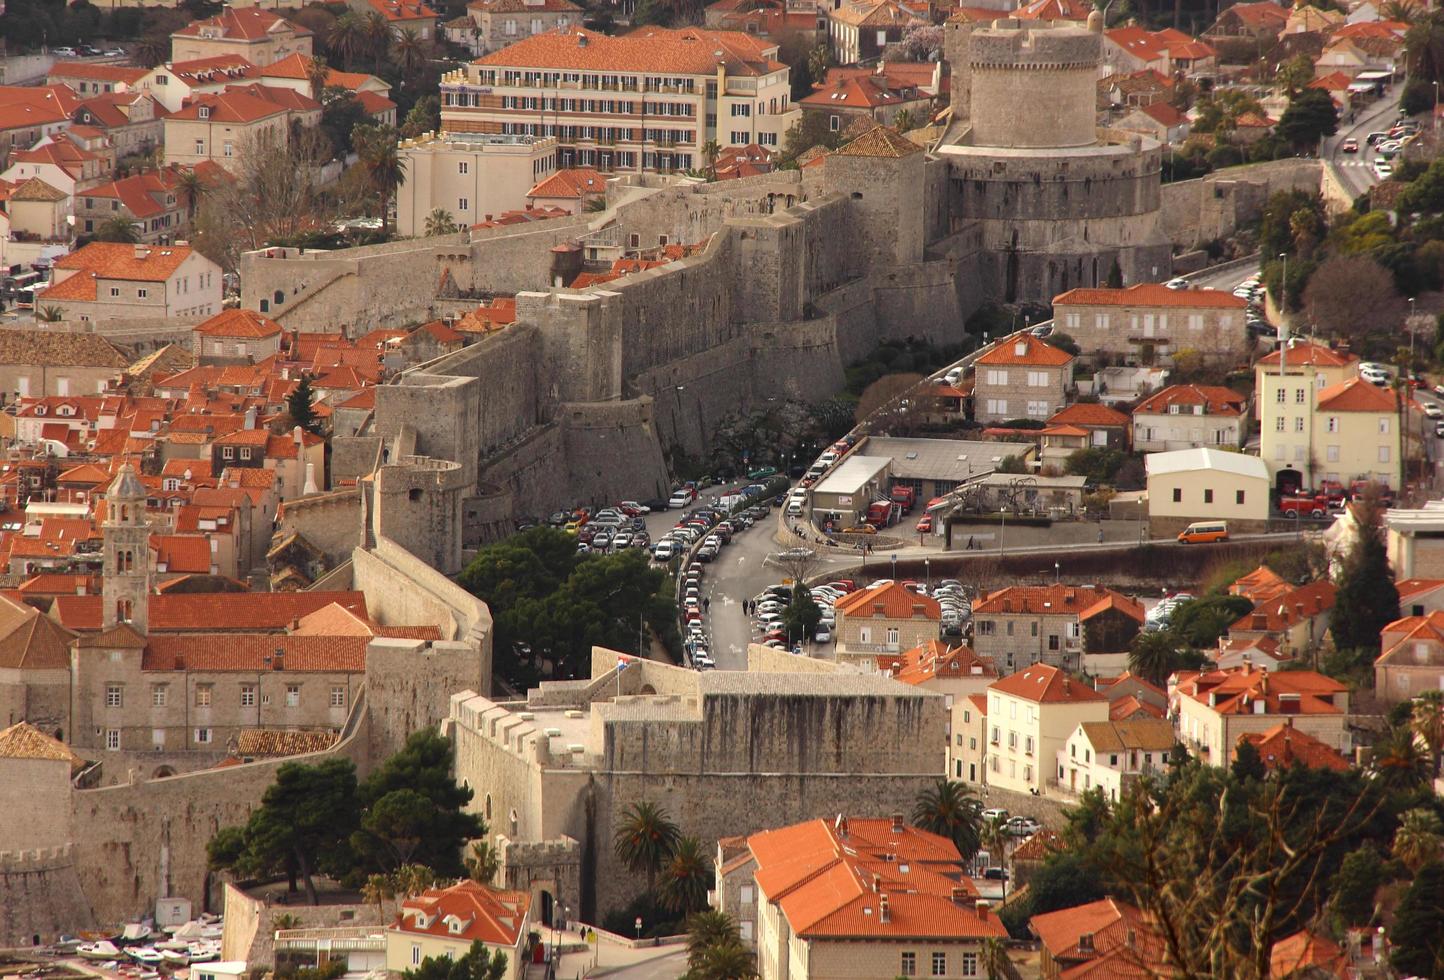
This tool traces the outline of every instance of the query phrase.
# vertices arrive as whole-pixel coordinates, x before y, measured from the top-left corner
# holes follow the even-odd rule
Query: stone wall
[[[78,873],[75,849],[69,844],[57,847],[22,851],[12,850],[0,851],[0,947],[31,946],[37,936],[42,943],[57,941],[62,934],[73,934],[77,923],[91,923],[94,919]]]
[[[324,552],[328,568],[347,560],[354,549],[362,543],[361,498],[359,488],[350,487],[286,501],[283,505],[277,528],[277,535],[299,533],[310,543]]]
[[[1319,161],[1294,158],[1222,169],[1198,179],[1164,184],[1161,191],[1163,229],[1169,240],[1185,248],[1199,245],[1233,234],[1238,228],[1258,219],[1269,196],[1277,191],[1298,190],[1315,193],[1321,190],[1322,173]]]
[[[374,760],[384,759],[399,750],[410,735],[418,730],[438,728],[448,715],[451,696],[457,691],[474,690],[490,683],[489,660],[484,660],[474,644],[377,638],[368,644],[366,670],[367,696],[369,708],[369,756]]]
[[[244,822],[274,778],[278,766],[290,761],[315,762],[335,754],[350,758],[364,771],[367,767],[369,742],[363,700],[358,698],[347,736],[327,753],[263,761],[149,781],[140,780],[121,785],[75,792],[72,803],[75,823],[74,859],[83,889],[91,904],[91,923],[126,922],[152,912],[159,897],[190,898],[196,911],[215,908],[208,904],[206,844],[220,828]]]

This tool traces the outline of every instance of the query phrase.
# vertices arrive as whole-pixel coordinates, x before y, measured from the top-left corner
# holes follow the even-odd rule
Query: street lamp
[[[1415,323],[1414,318],[1416,297],[1409,297],[1409,317],[1408,324],[1410,345],[1409,362],[1408,368],[1412,373],[1414,358],[1415,332]],[[1437,81],[1435,84],[1437,94]]]
[[[925,588],[930,590],[930,559],[926,557],[924,558],[925,572]]]
[[[1060,564],[1057,560],[1054,564],[1055,570],[1055,585],[1060,583]]]
[[[1004,554],[1005,548],[1006,513],[1006,508],[1000,508],[1000,524],[999,545],[1000,557]]]

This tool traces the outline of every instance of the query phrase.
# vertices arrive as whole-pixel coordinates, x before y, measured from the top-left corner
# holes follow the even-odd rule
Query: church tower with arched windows
[[[128,622],[138,633],[146,634],[150,588],[149,549],[149,530],[146,518],[146,491],[132,466],[126,463],[106,492],[106,518],[102,528],[104,564],[102,576],[103,624],[106,629]]]

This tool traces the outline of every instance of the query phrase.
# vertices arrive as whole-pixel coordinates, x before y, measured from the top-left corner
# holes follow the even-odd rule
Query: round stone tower
[[[1077,26],[1003,19],[973,30],[967,42],[973,146],[1065,148],[1093,145],[1096,141],[1095,81],[1101,56],[1101,34]]]

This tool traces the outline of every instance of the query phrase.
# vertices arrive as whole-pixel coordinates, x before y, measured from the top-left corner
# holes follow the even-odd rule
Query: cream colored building
[[[898,656],[883,654],[876,656],[878,667],[900,682],[943,695],[949,715],[945,772],[949,778],[962,779],[966,767],[972,766],[971,781],[979,779],[978,755],[982,750],[982,732],[976,717],[979,713],[978,701],[985,705],[987,688],[998,678],[998,671],[992,662],[979,656],[966,645],[951,646],[939,639],[933,639]]]
[[[507,979],[518,980],[527,974],[525,952],[528,934],[532,926],[530,894],[523,891],[506,891],[465,880],[448,888],[433,888],[402,901],[398,922],[386,928],[386,969],[395,974],[415,969],[427,958],[461,960],[474,942],[481,941],[490,953],[500,952],[507,957]]]
[[[988,699],[986,694],[974,694],[954,703],[951,721],[952,741],[949,752],[952,779],[977,784],[986,781],[987,739],[987,707]]]
[[[938,638],[941,620],[941,608],[935,599],[912,592],[894,581],[855,591],[839,599],[834,606],[837,619],[835,638],[836,657],[841,662],[873,667],[879,654],[898,654]]]
[[[528,190],[557,169],[557,141],[553,138],[461,132],[437,135],[429,134],[400,142],[399,149],[408,177],[396,193],[398,234],[413,236],[425,235],[426,219],[434,209],[444,210],[461,229],[488,220],[491,216],[526,207]]]
[[[1172,724],[1164,719],[1139,719],[1141,720],[1080,723],[1057,755],[1057,778],[1059,786],[1069,795],[1078,795],[1093,789],[1101,789],[1108,800],[1116,802],[1126,787],[1136,778],[1163,772],[1176,739]]]
[[[1237,449],[1244,445],[1249,430],[1246,397],[1228,388],[1219,386],[1184,384],[1170,386],[1146,398],[1132,410],[1133,448],[1140,452],[1159,452],[1191,448],[1211,447]]]
[[[1319,388],[1302,377],[1266,375],[1266,387],[1259,400],[1261,419],[1261,457],[1269,466],[1278,485],[1316,489],[1323,480],[1348,485],[1358,481],[1375,482],[1394,488],[1401,488],[1404,448],[1401,442],[1402,428],[1397,393],[1356,377]]]
[[[739,32],[686,29],[643,28],[615,37],[583,30],[537,34],[483,57],[441,79],[442,128],[446,133],[468,132],[557,138],[559,168],[594,167],[601,172],[681,170],[703,166],[701,148],[713,139],[722,147],[757,144],[775,151],[801,112],[791,101],[788,67],[778,60],[778,44]]]
[[[1192,352],[1212,361],[1230,361],[1249,351],[1251,344],[1245,325],[1247,301],[1226,291],[1209,289],[1173,289],[1153,282],[1122,288],[1078,288],[1061,294],[1054,298],[1054,320],[1059,330],[1074,338],[1084,355],[1106,353],[1123,357],[1131,363],[1151,364],[1171,360],[1182,352]]]
[[[1389,508],[1384,515],[1385,538],[1388,557],[1397,580],[1421,578],[1444,578],[1444,500],[1433,500],[1416,509]],[[1347,508],[1336,523],[1343,548],[1351,547],[1359,527]]]
[[[1057,782],[1055,766],[1059,752],[1081,723],[1109,721],[1109,703],[1103,695],[1054,666],[1039,663],[995,682],[988,690],[988,739],[986,783],[1015,792],[1046,794]]]
[[[1231,671],[1218,670],[1183,677],[1170,693],[1179,739],[1203,760],[1218,767],[1228,764],[1240,736],[1246,733],[1261,733],[1286,722],[1347,756],[1352,750],[1352,739],[1348,728],[1349,694],[1348,687],[1326,676],[1307,670],[1274,672],[1245,668]]]
[[[144,318],[200,318],[221,311],[222,279],[219,265],[185,245],[156,246],[93,242],[55,262],[51,287],[37,295],[37,306],[59,306],[63,319],[89,321]]]
[[[466,14],[470,26],[460,41],[478,55],[500,49],[521,39],[554,30],[565,30],[568,26],[582,23],[583,9],[568,0],[473,0],[467,5]]]
[[[1147,475],[1147,498],[1151,532],[1155,537],[1175,535],[1190,523],[1200,521],[1228,521],[1231,533],[1265,530],[1270,512],[1270,481],[1267,467],[1256,457],[1209,448],[1200,448],[1149,454],[1145,460]]]
[[[230,90],[223,92],[198,96],[183,108],[165,119],[165,165],[193,166],[208,160],[232,171],[239,165],[243,156],[258,147],[282,144],[288,137],[288,109],[280,104],[247,92]]]
[[[1381,631],[1381,653],[1375,662],[1375,693],[1384,704],[1391,705],[1413,699],[1426,691],[1444,689],[1444,612],[1435,611],[1424,615],[1410,615],[1389,624]]]
[[[171,61],[179,62],[224,55],[240,56],[254,65],[268,65],[296,53],[310,56],[312,52],[312,33],[275,13],[255,7],[227,9],[215,17],[189,24],[171,35]]]

